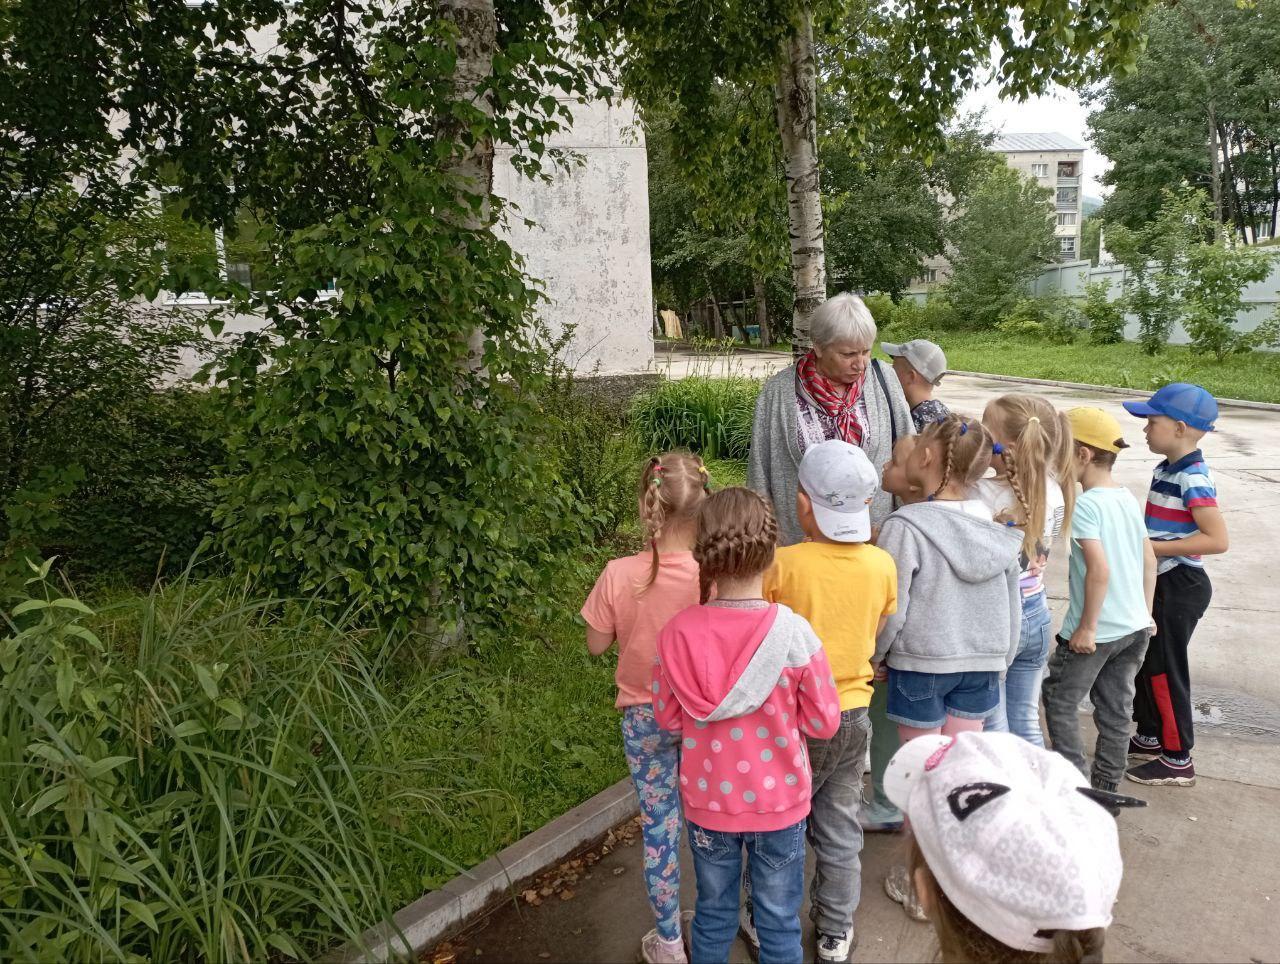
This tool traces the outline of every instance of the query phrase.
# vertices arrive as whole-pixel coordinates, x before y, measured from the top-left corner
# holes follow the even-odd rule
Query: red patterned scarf
[[[797,383],[811,401],[821,412],[835,420],[837,430],[840,438],[854,445],[861,446],[863,429],[857,418],[857,405],[866,374],[853,385],[846,387],[835,384],[818,371],[815,353],[811,350],[796,362]]]

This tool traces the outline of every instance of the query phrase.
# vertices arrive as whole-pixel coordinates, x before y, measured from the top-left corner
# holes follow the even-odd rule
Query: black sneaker
[[[1163,756],[1126,771],[1127,779],[1140,784],[1156,786],[1171,786],[1190,787],[1195,785],[1196,779],[1194,765],[1190,760],[1185,764],[1172,764]]]
[[[1128,757],[1138,760],[1149,760],[1159,758],[1164,750],[1158,741],[1154,746],[1138,740],[1136,736],[1131,736],[1128,748]]]

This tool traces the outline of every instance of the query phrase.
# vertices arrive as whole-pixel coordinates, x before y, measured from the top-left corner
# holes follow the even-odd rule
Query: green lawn
[[[1280,403],[1280,352],[1257,352],[1229,357],[1223,363],[1183,347],[1170,347],[1155,357],[1144,355],[1136,344],[1096,345],[1084,341],[1066,346],[1027,336],[967,332],[943,334],[935,338],[944,349],[950,369],[1152,390],[1173,381],[1197,382],[1218,397]]]

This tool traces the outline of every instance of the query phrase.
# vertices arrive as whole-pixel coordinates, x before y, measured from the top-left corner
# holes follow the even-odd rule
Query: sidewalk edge
[[[951,375],[1044,386],[1138,397],[1146,397],[1152,394],[1152,390],[1144,390],[1105,385],[1033,378],[1029,377],[961,370],[948,370],[947,375]],[[1226,406],[1272,412],[1280,411],[1280,404],[1227,398],[1214,397],[1220,406]]]
[[[639,814],[638,802],[630,778],[625,778],[526,836],[468,872],[458,875],[438,890],[424,896],[398,911],[391,921],[365,931],[357,945],[347,945],[326,959],[351,964],[414,958],[457,931],[525,881],[605,835],[613,827]]]

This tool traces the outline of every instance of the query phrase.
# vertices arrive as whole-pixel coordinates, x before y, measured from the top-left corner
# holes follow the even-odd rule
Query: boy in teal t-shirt
[[[1115,791],[1126,766],[1136,675],[1143,662],[1152,627],[1151,610],[1157,565],[1138,501],[1112,479],[1112,469],[1118,452],[1125,446],[1118,421],[1100,409],[1084,407],[1068,411],[1083,491],[1075,505],[1071,523],[1071,550],[1069,568],[1069,606],[1043,688],[1047,725],[1053,748],[1086,774],[1095,788]],[[1087,771],[1077,709],[1085,695],[1091,697],[1098,734],[1092,773]]]

